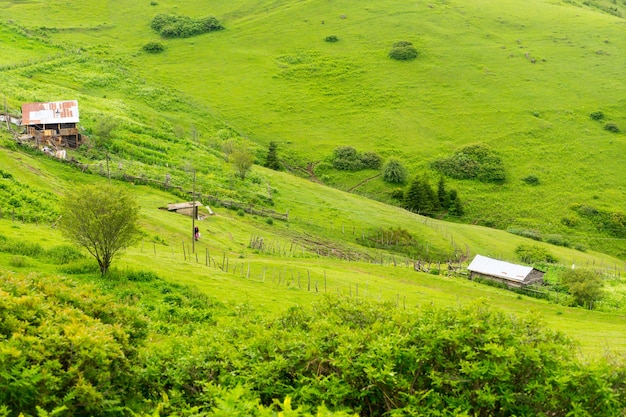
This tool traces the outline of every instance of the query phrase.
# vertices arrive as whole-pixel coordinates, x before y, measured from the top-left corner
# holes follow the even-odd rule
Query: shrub
[[[59,245],[61,246],[56,246],[50,249],[46,252],[46,257],[51,263],[59,265],[64,265],[77,260],[81,259],[85,259],[85,255],[84,255],[78,250],[72,246],[68,245]]]
[[[271,225],[273,225],[274,222],[272,218],[267,218],[266,220],[266,224]]]
[[[567,288],[575,303],[578,305],[593,309],[595,302],[601,299],[604,294],[602,289],[603,285],[602,277],[597,273],[593,271],[585,269],[569,269],[564,271],[561,277],[562,284]]]
[[[405,168],[400,161],[394,158],[388,160],[383,168],[382,177],[385,182],[402,184],[402,183],[406,182],[407,172]]]
[[[506,232],[538,241],[543,241],[543,239],[539,231],[524,229],[513,228],[509,228]]]
[[[615,133],[619,133],[620,131],[620,129],[616,123],[612,122],[607,122],[604,127],[604,129],[610,132]]]
[[[9,262],[9,265],[13,267],[19,268],[29,266],[28,258],[23,256],[17,255],[11,258]]]
[[[553,235],[547,235],[545,239],[546,242],[556,246],[571,247],[571,246],[570,242],[561,235],[555,234],[551,234]]]
[[[540,247],[536,245],[531,246],[529,245],[519,245],[515,250],[515,252],[519,257],[521,261],[530,264],[547,262],[545,263],[556,263],[558,262],[557,258],[552,255],[549,251],[544,248]]]
[[[506,178],[504,166],[500,158],[492,149],[485,145],[479,144],[467,146],[459,150],[451,157],[434,161],[431,165],[434,169],[450,177],[458,179],[474,179],[482,182],[493,183],[504,183]]]
[[[389,52],[389,57],[396,60],[405,60],[403,61],[415,59],[418,55],[418,53],[414,46],[410,42],[404,41],[396,42],[393,47]]]
[[[242,209],[238,209],[237,211],[237,215],[241,217],[244,217],[245,215],[245,211]]]
[[[339,40],[337,36],[333,35],[328,35],[330,36],[327,36],[323,39],[327,42],[337,42]]]
[[[185,16],[159,14],[152,19],[151,28],[155,30],[162,36],[168,38],[185,38],[213,31],[225,29],[214,16],[196,19]]]
[[[151,271],[130,271],[125,273],[127,280],[134,282],[149,282],[154,281],[159,279],[158,275]]]
[[[146,44],[141,48],[146,52],[151,53],[159,53],[164,51],[164,47],[162,43],[158,42],[150,42]]]
[[[365,152],[361,154],[358,153],[355,148],[348,146],[336,148],[333,152],[333,159],[332,164],[335,169],[350,171],[358,171],[364,169],[379,169],[382,163],[382,158],[374,152]]]
[[[533,185],[538,185],[539,183],[539,178],[533,175],[530,175],[522,179],[526,184]]]
[[[604,119],[605,116],[603,112],[601,111],[595,111],[590,114],[590,118],[593,120],[600,120]]]
[[[371,152],[365,152],[360,154],[358,158],[360,162],[363,169],[379,169],[382,164],[382,159],[378,154]]]

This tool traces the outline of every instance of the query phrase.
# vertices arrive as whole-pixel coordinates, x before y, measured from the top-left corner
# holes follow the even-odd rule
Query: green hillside
[[[78,100],[85,144],[60,161],[17,141],[19,128],[0,123],[0,388],[0,416],[89,415],[377,416],[382,415],[618,415],[626,409],[623,356],[626,351],[626,196],[623,157],[626,153],[626,61],[626,4],[619,1],[460,1],[408,2],[288,1],[39,1],[0,0],[0,105],[17,116],[23,102]],[[100,277],[93,257],[69,245],[59,230],[60,202],[66,191],[85,184],[110,183],[133,194],[140,206],[141,239],[115,260],[109,276]],[[401,196],[417,175],[435,185],[442,176],[433,162],[465,158],[459,151],[476,144],[500,158],[505,181],[488,182],[445,175],[446,188],[457,191],[465,213],[459,216],[442,210],[430,218],[404,209]],[[476,254],[532,265],[546,272],[546,286],[518,292],[467,279],[466,265]],[[332,162],[338,146],[401,161],[409,176],[404,184],[383,182],[382,169],[340,170]],[[211,15],[225,28],[185,38],[160,36],[150,25],[156,15],[197,19],[194,30]],[[581,308],[561,279],[573,267],[601,276],[602,296]],[[204,205],[200,242],[191,242],[191,218],[164,210],[168,203],[189,201],[193,188]],[[388,56],[395,42],[411,42],[417,58],[401,62]],[[281,170],[263,168],[271,141],[277,144]],[[244,175],[236,168],[237,156],[251,152],[255,164]]]
[[[624,135],[603,129],[609,123],[626,130],[622,52],[625,48],[623,5],[610,2],[471,2],[377,2],[353,4],[349,2],[210,2],[198,8],[196,2],[115,3],[111,2],[51,3],[5,1],[0,12],[3,31],[2,76],[3,91],[12,109],[27,101],[79,98],[83,125],[90,129],[101,116],[124,122],[116,137],[123,144],[114,147],[119,156],[162,165],[189,158],[189,146],[157,145],[150,139],[137,136],[136,124],[150,130],[160,129],[162,137],[198,140],[202,145],[217,146],[228,137],[243,137],[259,145],[259,159],[270,140],[278,142],[282,160],[295,168],[328,159],[336,146],[352,146],[361,152],[375,152],[384,158],[397,157],[408,167],[409,175],[426,174],[435,181],[439,175],[429,167],[434,160],[448,157],[466,144],[481,143],[493,148],[502,159],[507,181],[499,185],[449,179],[450,186],[458,190],[467,210],[461,221],[505,229],[532,230],[544,235],[558,234],[571,243],[624,257],[624,171],[619,156],[625,153]],[[183,39],[161,38],[149,25],[156,14],[175,14],[193,17],[216,16],[226,30]],[[379,177],[354,187],[377,172],[349,173],[325,169],[319,176],[331,185],[391,203],[390,188]],[[413,62],[389,60],[388,53],[395,41],[412,41],[419,54]],[[618,220],[609,224],[572,209],[583,205]],[[151,41],[160,41],[166,50],[155,55],[142,52],[142,46]],[[522,179],[535,176],[540,185],[530,186]],[[593,112],[602,112],[603,120],[591,120]],[[339,42],[323,41],[332,34]]]

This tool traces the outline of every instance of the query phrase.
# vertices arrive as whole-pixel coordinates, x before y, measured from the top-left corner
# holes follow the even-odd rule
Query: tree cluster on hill
[[[452,216],[461,216],[464,214],[463,205],[456,190],[446,190],[445,181],[441,176],[435,193],[428,180],[425,176],[422,177],[418,175],[413,180],[404,194],[403,203],[404,208],[408,210],[420,213],[429,216],[434,216],[439,213],[446,212]]]
[[[265,318],[248,305],[227,306],[214,299],[160,279],[152,273],[126,271],[105,285],[77,284],[77,280],[49,276],[0,274],[0,303],[0,415],[151,416],[155,415],[204,416],[325,416],[329,417],[403,415],[439,416],[478,415],[575,415],[619,416],[626,406],[624,383],[626,368],[623,363],[583,363],[577,359],[571,340],[543,328],[535,317],[518,318],[494,310],[484,303],[455,308],[397,309],[391,304],[324,296],[312,308],[292,307],[275,318]]]
[[[213,16],[196,19],[187,16],[183,16],[167,14],[158,14],[152,19],[151,28],[158,32],[162,36],[166,38],[185,38],[213,31],[223,30],[224,26]]]
[[[474,179],[482,182],[493,183],[505,183],[506,177],[503,163],[499,156],[488,146],[480,144],[476,144],[467,146],[454,153],[451,157],[436,160],[432,163],[432,167],[443,174],[456,179]]]
[[[382,158],[374,152],[366,152],[360,153],[354,148],[350,146],[345,146],[336,148],[333,153],[332,164],[335,169],[350,171],[357,171],[365,169],[380,169],[382,162]]]

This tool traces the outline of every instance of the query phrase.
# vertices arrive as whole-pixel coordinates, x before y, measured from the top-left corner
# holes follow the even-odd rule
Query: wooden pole
[[[195,252],[195,219],[196,215],[195,194],[196,172],[194,169],[193,176],[192,198],[192,252]]]

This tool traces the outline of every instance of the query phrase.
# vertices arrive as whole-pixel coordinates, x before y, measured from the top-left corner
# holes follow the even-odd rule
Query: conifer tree
[[[269,168],[275,170],[281,170],[281,165],[278,158],[277,153],[277,142],[271,141],[268,148],[268,152],[264,166],[264,167]]]
[[[439,203],[441,209],[446,210],[448,210],[450,206],[450,196],[448,192],[446,191],[445,186],[445,182],[443,176],[441,176],[438,183],[437,195]]]

